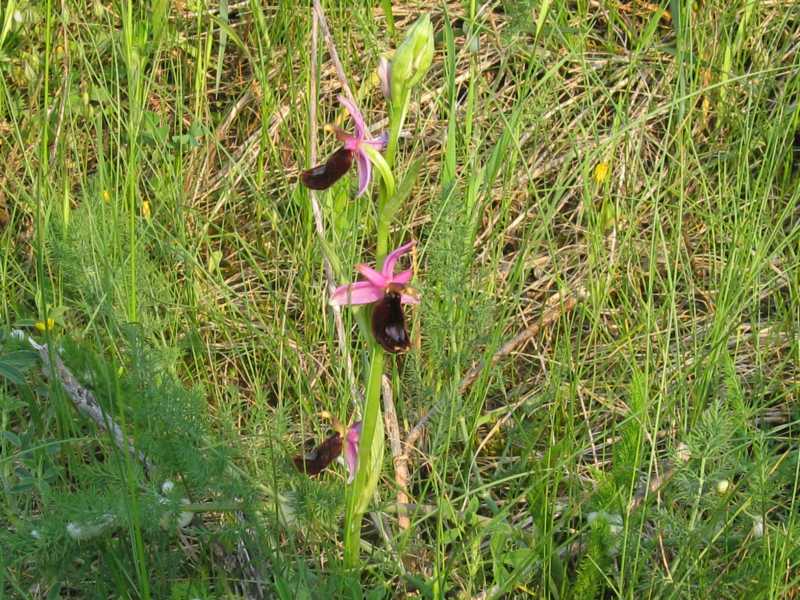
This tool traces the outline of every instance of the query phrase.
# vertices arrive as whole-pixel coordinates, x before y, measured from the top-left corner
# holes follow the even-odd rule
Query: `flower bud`
[[[408,31],[403,42],[397,49],[391,62],[391,96],[393,102],[400,103],[405,92],[417,84],[427,72],[433,60],[434,44],[434,33],[430,18],[427,14],[419,18]]]
[[[389,60],[385,57],[381,56],[379,60],[379,65],[377,69],[377,73],[382,92],[386,100],[391,100],[391,68]]]
[[[725,495],[728,491],[730,486],[730,482],[726,479],[722,479],[716,482],[716,490],[719,495]]]

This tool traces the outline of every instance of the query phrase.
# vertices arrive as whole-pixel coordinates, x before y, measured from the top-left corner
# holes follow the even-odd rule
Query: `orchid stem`
[[[383,440],[383,424],[381,410],[381,382],[384,370],[385,358],[383,349],[372,339],[371,361],[362,418],[363,428],[359,443],[358,467],[354,484],[348,494],[345,524],[344,549],[344,563],[346,568],[358,569],[360,562],[361,523],[365,512],[373,496],[382,466],[384,445]],[[376,222],[376,262],[378,269],[382,268],[388,249],[391,218],[386,216],[384,209],[394,191],[389,189],[386,181],[382,177],[377,199]],[[399,137],[406,114],[409,96],[408,91],[404,96],[401,106],[392,107],[390,114],[390,129],[386,152],[384,157],[390,173],[394,166]]]
[[[399,139],[402,129],[407,111],[410,95],[408,91],[403,96],[401,107],[393,107],[390,114],[390,129],[387,147],[385,154],[385,158],[390,167],[393,168]]]
[[[369,490],[370,482],[376,478],[373,469],[380,469],[382,457],[373,457],[373,439],[378,429],[378,422],[381,418],[380,404],[381,379],[383,374],[384,356],[382,349],[376,345],[373,345],[363,418],[363,427],[359,447],[359,465],[354,486],[348,498],[344,545],[344,560],[346,568],[356,568],[359,564],[359,558],[362,518],[370,498],[362,499],[365,490],[371,496],[374,490]],[[376,446],[382,452],[383,443]]]
[[[348,497],[345,524],[344,549],[344,563],[346,568],[358,568],[360,560],[361,523],[365,509],[374,491],[370,482],[376,481],[380,473],[373,473],[373,469],[380,471],[383,456],[373,456],[373,450],[379,450],[382,455],[383,443],[376,443],[375,437],[379,422],[382,418],[381,411],[381,381],[384,369],[384,352],[373,340],[365,401],[362,418],[363,428],[359,443],[359,462],[355,481]],[[377,216],[376,261],[378,269],[382,267],[388,248],[389,222],[383,218],[383,207],[387,201],[386,186],[382,185],[379,192]],[[383,435],[382,427],[379,435]]]
[[[344,563],[346,568],[358,568],[360,560],[361,522],[374,490],[373,486],[379,476],[382,463],[383,440],[375,440],[376,433],[383,435],[381,408],[381,381],[384,369],[384,352],[373,340],[365,401],[362,418],[363,427],[359,445],[359,462],[355,481],[348,497],[345,524],[344,549]],[[380,269],[387,254],[390,221],[384,217],[383,208],[389,199],[386,184],[382,183],[378,193],[376,217],[376,265]],[[388,145],[389,149],[396,148],[399,129],[393,118]],[[390,169],[394,162],[394,151],[385,156]],[[378,451],[382,456],[373,456],[373,451]]]
[[[389,222],[386,220],[380,217],[377,226],[377,239],[376,246],[377,268],[382,268],[388,249]],[[378,209],[379,213],[383,213],[383,207],[386,202],[379,202]]]

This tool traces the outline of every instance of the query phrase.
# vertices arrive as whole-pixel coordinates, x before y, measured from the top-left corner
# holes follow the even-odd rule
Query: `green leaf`
[[[0,433],[0,437],[7,440],[10,444],[18,448],[21,447],[21,441],[19,437],[14,433],[10,431],[4,431]]]
[[[9,0],[3,13],[2,28],[0,28],[0,49],[3,45],[6,37],[11,29],[15,7],[15,0]]]
[[[0,376],[6,379],[16,385],[23,385],[25,381],[24,373],[35,363],[36,355],[33,351],[23,350],[16,350],[0,356]]]
[[[381,0],[381,6],[384,12],[386,20],[388,32],[390,37],[394,38],[395,34],[395,25],[394,21],[392,4],[391,0]]]
[[[21,349],[9,352],[0,356],[0,363],[8,364],[21,370],[26,371],[35,365],[39,355],[33,350]]]
[[[411,164],[395,193],[387,202],[384,206],[381,218],[386,222],[391,222],[394,216],[410,194],[416,182],[423,160],[419,158]]]
[[[150,11],[151,13],[152,38],[155,45],[158,45],[162,36],[165,26],[167,23],[167,16],[169,4],[166,0],[153,0]]]
[[[220,86],[224,64],[224,56],[227,43],[227,28],[220,27],[219,36],[217,66],[215,81],[214,92],[219,93]],[[228,4],[227,0],[220,0],[219,5],[219,19],[227,25],[229,26]]]
[[[356,503],[356,513],[362,516],[366,511],[377,487],[378,480],[381,474],[385,445],[384,425],[380,413],[376,422],[375,430],[372,441],[371,458],[371,465],[368,473],[368,477],[364,485],[360,490]]]
[[[680,0],[669,0],[669,3],[672,23],[674,32],[677,39],[680,40],[681,30],[681,24],[682,16],[681,5]]]
[[[361,147],[368,156],[370,160],[380,174],[385,184],[387,193],[386,196],[392,198],[395,194],[395,182],[394,177],[388,164],[380,152],[368,144],[361,145]]]
[[[327,258],[335,277],[340,278],[342,273],[342,268],[341,263],[338,258],[338,255],[328,241],[322,238],[319,238],[319,242],[322,247],[324,255]]]
[[[543,27],[552,2],[552,0],[544,0],[540,5],[536,22],[536,28],[535,37],[537,40],[539,36]]]
[[[442,187],[445,188],[455,180],[457,156],[457,92],[455,83],[457,68],[457,54],[455,46],[454,35],[449,20],[447,18],[444,24],[445,46],[445,75],[447,83],[448,97],[448,122],[441,176]]]

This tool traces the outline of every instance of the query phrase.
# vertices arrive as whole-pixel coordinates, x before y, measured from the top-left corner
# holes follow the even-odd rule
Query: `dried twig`
[[[311,90],[309,102],[309,118],[310,126],[309,151],[312,164],[316,164],[318,147],[317,130],[318,44],[319,23],[327,31],[327,26],[324,20],[324,15],[315,1],[316,15],[312,20],[311,43]],[[333,304],[332,308],[340,353],[344,357],[346,373],[350,385],[352,401],[357,407],[361,404],[360,400],[361,396],[355,377],[352,358],[346,340],[345,330],[340,307]],[[324,242],[325,230],[323,217],[316,191],[310,189],[310,197],[316,232],[319,239]],[[330,295],[337,288],[331,263],[322,244],[323,264],[328,288]],[[347,85],[343,78],[342,83],[343,87]],[[333,58],[335,49],[330,51]]]
[[[237,539],[236,557],[243,575],[242,586],[246,598],[256,600],[262,600],[265,596],[263,580],[255,566],[254,562],[251,557],[247,544],[243,538]],[[245,525],[248,521],[247,517],[244,513],[237,511],[235,517],[240,524]],[[250,528],[245,529],[247,534],[252,535],[254,531]]]
[[[628,514],[632,513],[646,500],[649,495],[659,492],[672,478],[675,472],[675,468],[673,464],[669,463],[665,463],[662,467],[662,472],[659,474],[658,472],[639,489],[628,504]]]
[[[350,102],[356,103],[355,98],[349,85],[332,36],[328,26],[324,11],[319,0],[314,0],[313,5],[313,9],[317,17],[315,20],[321,26],[330,57],[345,95]],[[314,51],[313,47],[314,39],[314,31],[312,27],[312,54]],[[312,61],[316,60],[316,54],[313,54]],[[312,62],[312,70],[316,63]],[[315,71],[314,76],[317,76]]]
[[[398,421],[394,403],[391,382],[385,374],[382,379],[382,386],[384,413],[384,417],[386,432],[390,442],[390,447],[392,454],[395,473],[395,479],[398,486],[397,496],[398,524],[401,529],[408,529],[410,523],[405,506],[409,502],[406,484],[408,477],[407,461],[403,457]]]
[[[540,320],[531,325],[503,345],[491,358],[490,366],[494,366],[501,360],[534,337],[544,328],[548,327],[564,315],[572,311],[579,300],[586,297],[586,292],[581,288],[577,293],[571,293],[563,294],[559,291],[549,298],[547,304],[552,307],[544,313]],[[485,367],[484,362],[477,362],[470,369],[464,377],[459,387],[459,393],[463,393],[470,387],[483,371]]]
[[[81,385],[56,352],[52,352],[53,363],[51,363],[51,352],[47,344],[39,344],[31,338],[27,337],[23,332],[19,331],[14,334],[28,341],[39,354],[43,364],[42,372],[47,379],[56,378],[79,411],[90,418],[103,430],[107,431],[118,448],[129,453],[142,463],[149,473],[152,469],[153,465],[145,455],[134,447],[126,438],[122,430],[113,419],[100,405],[91,391]]]
[[[492,357],[490,361],[490,366],[495,366],[498,362],[532,338],[536,336],[542,329],[549,326],[562,316],[572,311],[579,300],[585,298],[585,291],[579,290],[578,294],[567,294],[555,293],[548,302],[549,303],[555,298],[561,300],[559,304],[544,313],[541,319],[524,330],[503,345]],[[432,407],[420,420],[410,432],[406,439],[406,451],[417,442],[428,422],[438,409],[438,404]],[[486,365],[480,361],[474,364],[467,372],[459,385],[459,394],[465,393],[483,371]]]

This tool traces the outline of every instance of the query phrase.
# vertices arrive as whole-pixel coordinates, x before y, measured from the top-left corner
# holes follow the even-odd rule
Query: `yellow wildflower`
[[[103,202],[107,204],[110,203],[110,194],[108,190],[103,190],[102,192],[102,196]]]
[[[607,179],[609,174],[610,168],[607,162],[604,161],[597,164],[594,170],[594,174],[593,176],[596,183],[601,184]]]
[[[151,216],[151,211],[149,201],[144,201],[142,202],[141,211],[142,215],[144,218],[149,220]]]
[[[41,321],[36,322],[34,326],[37,330],[41,332],[50,331],[54,328],[55,322],[53,318],[47,318],[46,323]]]

